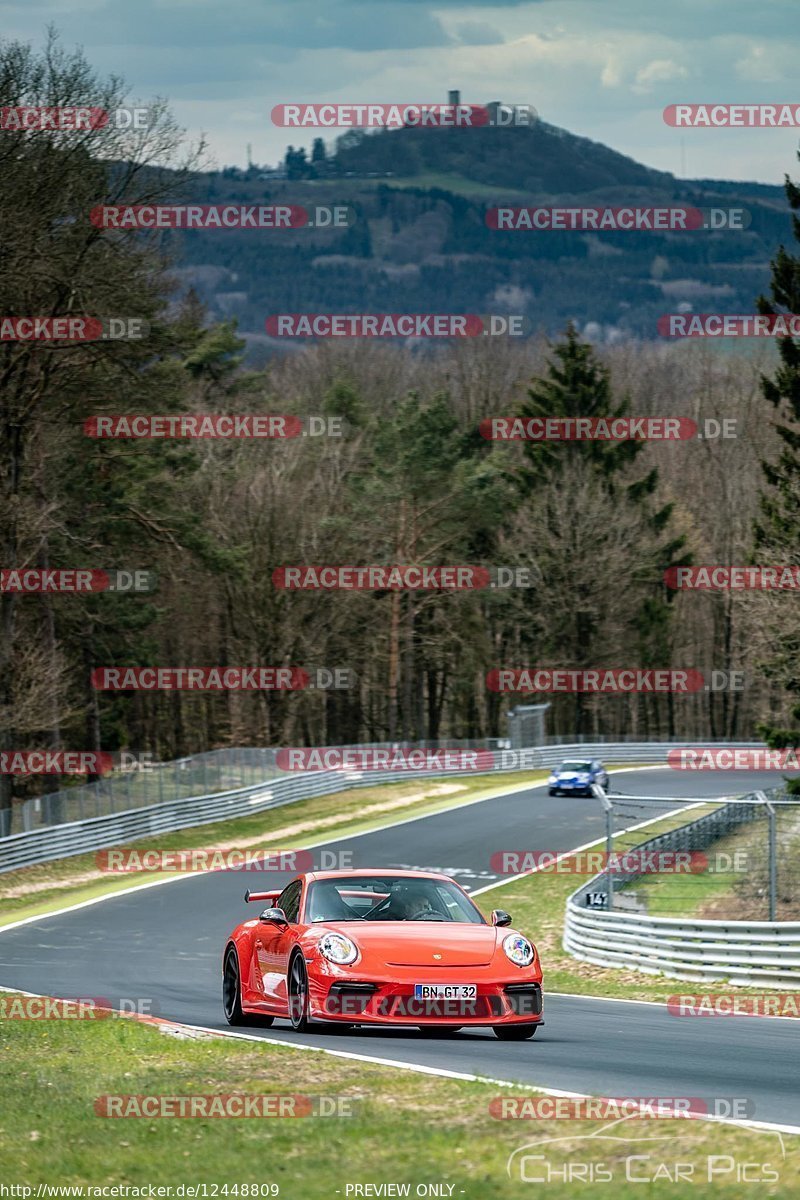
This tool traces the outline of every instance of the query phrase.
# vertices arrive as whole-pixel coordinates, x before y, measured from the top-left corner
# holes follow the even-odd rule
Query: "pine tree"
[[[554,417],[617,418],[629,412],[626,400],[614,403],[609,370],[597,360],[592,345],[581,341],[574,326],[571,322],[567,327],[564,340],[553,348],[554,360],[549,361],[546,376],[534,382],[528,393],[528,402],[522,405],[521,414],[524,418]],[[608,477],[633,460],[642,448],[642,442],[632,441],[611,442],[592,440],[570,442],[525,442],[524,447],[526,456],[532,467],[539,469],[568,466],[573,469],[583,463],[600,469]]]

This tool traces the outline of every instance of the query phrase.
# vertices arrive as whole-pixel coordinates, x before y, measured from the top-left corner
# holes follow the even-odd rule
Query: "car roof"
[[[374,870],[366,869],[334,870],[316,871],[303,873],[302,877],[309,882],[323,880],[332,880],[344,878],[359,878],[372,879],[385,876],[395,878],[451,880],[451,877],[441,872],[379,868]]]

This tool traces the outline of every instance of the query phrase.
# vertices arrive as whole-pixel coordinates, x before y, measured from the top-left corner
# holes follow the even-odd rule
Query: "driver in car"
[[[434,910],[427,895],[423,892],[419,891],[414,891],[406,894],[404,901],[404,905],[405,919],[410,920],[421,918],[423,914],[434,913]]]

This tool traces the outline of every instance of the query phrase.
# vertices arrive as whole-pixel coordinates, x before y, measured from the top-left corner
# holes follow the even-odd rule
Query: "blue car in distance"
[[[591,786],[596,783],[608,792],[610,784],[609,776],[599,760],[578,759],[564,761],[550,776],[548,782],[550,796],[565,793],[591,795]]]

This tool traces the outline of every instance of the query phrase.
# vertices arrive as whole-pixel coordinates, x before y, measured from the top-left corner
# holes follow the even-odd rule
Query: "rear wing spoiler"
[[[266,891],[251,891],[248,889],[244,896],[245,902],[252,902],[256,901],[263,902],[274,902],[280,894],[280,890]]]

